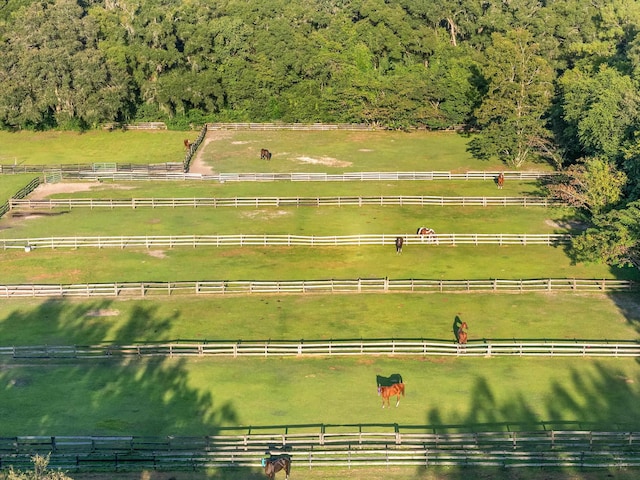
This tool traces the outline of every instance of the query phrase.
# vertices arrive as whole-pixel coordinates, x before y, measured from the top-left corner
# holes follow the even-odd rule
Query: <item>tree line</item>
[[[566,172],[565,178],[549,190],[580,207],[595,227],[576,244],[576,258],[625,263],[639,254],[640,145],[638,139],[640,60],[640,1],[632,0],[272,0],[4,0],[0,10],[0,129],[91,129],[105,122],[164,121],[175,129],[211,121],[259,121],[369,123],[394,128],[424,127],[435,130],[461,124],[476,131],[469,148],[479,158],[498,157],[514,169],[533,160],[549,161]]]

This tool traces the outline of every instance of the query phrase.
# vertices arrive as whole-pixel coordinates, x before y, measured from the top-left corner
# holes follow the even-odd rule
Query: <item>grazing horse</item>
[[[403,237],[397,237],[395,241],[396,250],[397,254],[401,254],[404,241]]]
[[[466,331],[468,327],[466,322],[462,322],[456,332],[456,337],[459,344],[466,344],[467,342],[468,336]]]
[[[504,180],[505,180],[503,171],[498,175],[497,179],[497,183],[498,189],[502,189],[504,185]]]
[[[421,237],[427,237],[428,242],[430,243],[434,243],[438,244],[438,238],[434,230],[430,228],[424,227],[419,227],[417,230],[416,234],[420,236]]]
[[[188,149],[194,144],[187,139],[185,139],[183,143],[184,143],[185,149],[190,150]]]
[[[269,479],[273,480],[275,478],[275,474],[281,470],[285,470],[286,479],[290,478],[289,477],[291,465],[291,456],[284,454],[283,455],[273,456],[267,459],[263,458],[262,460],[262,464],[265,468],[265,473]]]
[[[382,408],[385,408],[385,402],[388,407],[390,407],[390,402],[389,400],[391,396],[397,396],[396,408],[398,407],[400,399],[400,395],[405,396],[405,387],[404,383],[396,383],[389,387],[383,386],[378,386],[378,394],[382,396]]]
[[[425,227],[420,227],[415,234],[423,236],[426,235],[428,236],[436,234],[435,233],[435,231],[433,229]]]
[[[271,152],[269,150],[265,149],[261,149],[261,150],[260,158],[263,160],[270,160],[272,156]]]

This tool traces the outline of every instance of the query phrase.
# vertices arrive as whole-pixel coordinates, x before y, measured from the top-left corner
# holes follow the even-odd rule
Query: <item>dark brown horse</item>
[[[401,254],[404,241],[403,237],[397,237],[395,241],[396,250],[397,254]]]
[[[398,407],[400,399],[400,395],[405,396],[405,387],[404,383],[397,383],[387,387],[385,386],[378,386],[378,394],[382,396],[382,408],[385,408],[385,402],[388,407],[390,407],[390,403],[389,399],[393,396],[397,396],[396,407]]]
[[[260,158],[263,160],[270,160],[272,156],[271,152],[269,150],[265,149],[261,149],[261,150]]]
[[[498,176],[497,179],[497,183],[498,189],[502,189],[503,188],[505,179],[504,174],[502,171]]]
[[[273,480],[277,472],[284,470],[287,480],[289,477],[291,465],[291,456],[284,454],[283,455],[273,456],[267,459],[262,459],[262,464],[265,468],[265,473],[269,479]]]
[[[466,322],[462,322],[457,330],[456,335],[457,340],[459,344],[466,344],[467,342],[468,337],[467,332],[468,326]]]

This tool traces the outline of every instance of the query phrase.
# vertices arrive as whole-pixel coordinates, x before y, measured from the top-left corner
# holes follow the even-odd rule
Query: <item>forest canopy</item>
[[[638,143],[640,106],[640,0],[236,0],[2,0],[0,7],[0,129],[93,129],[106,122],[165,121],[175,129],[216,121],[252,121],[368,123],[389,128],[419,128],[439,129],[462,125],[475,131],[470,150],[478,157],[498,157],[513,169],[540,158],[568,171],[564,182],[551,188],[594,218],[593,244],[579,246],[580,258],[623,263],[638,255],[637,202],[640,191],[640,147]],[[596,235],[612,221],[630,226],[604,237]],[[623,238],[624,248],[598,248],[612,237]]]

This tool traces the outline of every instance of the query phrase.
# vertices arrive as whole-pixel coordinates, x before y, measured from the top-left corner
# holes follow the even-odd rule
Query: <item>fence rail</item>
[[[494,292],[524,293],[529,292],[595,292],[632,291],[640,287],[638,283],[626,280],[606,279],[578,279],[574,278],[546,279],[500,279],[454,280],[365,278],[353,279],[279,280],[228,280],[161,282],[125,282],[103,283],[61,284],[0,284],[0,298],[25,297],[108,297],[182,295],[232,295],[261,294],[315,294],[374,293]]]
[[[219,130],[258,130],[265,131],[286,130],[309,131],[322,131],[339,130],[362,131],[373,131],[379,129],[374,126],[363,124],[334,124],[314,123],[310,124],[296,123],[210,123],[206,125],[207,129],[212,131]]]
[[[336,182],[359,181],[419,181],[442,180],[489,180],[494,181],[500,171],[472,171],[461,173],[454,173],[446,171],[414,172],[347,172],[339,174],[294,172],[284,173],[263,172],[245,173],[224,173],[209,175],[173,172],[131,172],[77,171],[64,171],[64,178],[73,179],[95,180],[106,179],[117,181],[160,181],[195,180],[225,182],[267,182],[280,181],[303,182]],[[560,174],[556,172],[519,171],[504,171],[506,180],[537,180],[551,177]]]
[[[147,164],[113,163],[110,168],[105,168],[105,164],[21,164],[17,165],[13,164],[0,164],[0,174],[49,173],[61,173],[64,178],[87,178],[94,176],[97,178],[104,178],[105,176],[114,175],[136,176],[137,175],[150,177],[154,175],[171,174],[182,174],[184,167],[182,162],[169,162],[158,164]]]
[[[521,246],[534,245],[556,246],[571,243],[572,234],[442,234],[426,236],[403,234],[379,234],[336,236],[270,235],[193,235],[171,236],[94,236],[0,239],[0,249],[5,250],[9,249],[60,248],[137,248],[213,247],[236,246],[257,246],[261,247],[280,246],[371,246],[394,245],[397,237],[403,237],[405,246],[419,245],[423,246],[490,245],[517,245]]]
[[[482,357],[505,356],[530,357],[640,357],[640,341],[603,341],[585,340],[563,341],[509,341],[485,339],[461,345],[457,343],[418,339],[392,340],[360,340],[239,341],[175,342],[128,345],[103,344],[82,346],[78,345],[12,346],[0,347],[0,358],[23,359],[86,359],[128,357],[230,357],[234,358],[248,357],[353,356],[447,356]]]
[[[523,207],[536,206],[548,207],[567,204],[559,199],[540,197],[457,197],[423,196],[337,196],[335,197],[265,197],[201,198],[143,198],[113,199],[77,198],[34,200],[13,198],[9,200],[9,209],[100,208],[143,208],[212,207],[216,208],[227,207],[284,207],[291,206],[300,207],[309,206],[313,207],[330,206],[424,206],[428,205],[445,206],[519,206]]]
[[[321,426],[317,430],[298,433],[289,433],[287,427],[277,427],[273,430],[286,430],[278,433],[217,434],[203,437],[73,436],[29,436],[0,438],[0,461],[4,467],[28,467],[33,453],[51,453],[50,467],[74,471],[88,471],[107,467],[116,471],[150,469],[199,469],[209,467],[246,467],[259,468],[266,451],[275,454],[286,453],[291,456],[293,469],[343,466],[353,468],[368,466],[425,466],[448,465],[519,467],[543,466],[618,467],[640,465],[640,435],[635,432],[576,430],[456,433],[427,433],[428,427],[410,427],[404,432],[396,425],[393,431],[364,431],[369,426],[351,425],[356,431],[345,432],[331,431],[331,426]]]

